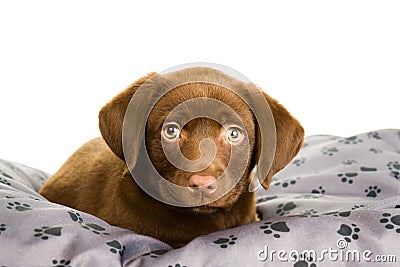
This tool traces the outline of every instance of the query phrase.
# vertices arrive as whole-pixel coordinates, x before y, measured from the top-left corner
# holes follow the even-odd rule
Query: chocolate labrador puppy
[[[104,106],[99,114],[99,125],[102,136],[90,141],[77,150],[55,174],[45,183],[39,192],[47,199],[94,215],[113,225],[129,229],[137,233],[154,237],[176,247],[182,246],[198,236],[256,221],[255,193],[249,190],[254,174],[253,169],[259,169],[264,163],[260,162],[261,142],[260,127],[253,111],[242,97],[227,87],[246,89],[249,85],[218,70],[202,67],[195,67],[164,74],[152,73],[138,80]],[[143,84],[146,89],[141,91],[142,95],[157,94],[159,90],[167,85],[173,88],[162,95],[151,110],[146,121],[138,123],[137,127],[143,127],[144,131],[143,139],[149,158],[155,169],[164,179],[187,190],[181,195],[168,190],[161,186],[157,189],[161,196],[171,196],[175,199],[211,199],[199,205],[172,205],[151,196],[139,185],[127,161],[127,151],[136,151],[135,143],[124,142],[123,137],[124,119],[132,98]],[[260,93],[261,97],[267,101],[272,112],[276,134],[275,151],[269,167],[262,182],[263,188],[268,189],[273,175],[287,165],[297,153],[303,144],[304,131],[298,121],[280,104],[265,93]],[[169,122],[166,117],[180,104],[195,98],[205,98],[217,100],[229,106],[243,123],[241,127],[219,112],[212,111],[222,122],[201,116],[187,121],[184,125]],[[209,165],[196,171],[184,170],[171,163],[166,156],[163,142],[169,145],[177,145],[183,156],[192,163],[202,157],[201,144],[202,139],[210,139],[215,145],[214,157]],[[230,177],[229,172],[225,173],[232,155],[233,148],[239,147],[246,140],[249,147],[246,155],[241,155],[239,160],[244,166],[241,177]],[[226,189],[220,178],[225,174],[225,181],[236,180],[227,193],[217,198],[212,198],[222,188]],[[136,110],[134,116],[143,116],[140,110]],[[135,166],[142,156],[136,156]],[[194,77],[191,82],[187,82],[190,77]]]

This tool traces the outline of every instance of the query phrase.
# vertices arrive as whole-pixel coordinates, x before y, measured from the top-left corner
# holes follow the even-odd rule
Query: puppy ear
[[[273,114],[276,130],[276,146],[274,158],[270,169],[265,179],[263,180],[262,185],[265,189],[268,189],[273,175],[285,167],[295,156],[303,145],[304,137],[304,129],[296,119],[290,115],[290,113],[279,103],[264,92],[263,94],[267,101]],[[257,125],[257,133],[255,150],[256,154],[256,159],[259,160],[261,151],[261,135],[259,127]],[[258,162],[257,165],[263,164],[262,162]]]
[[[115,154],[120,158],[124,160],[124,157],[122,145],[122,130],[125,113],[129,103],[132,97],[139,87],[150,78],[157,73],[153,72],[141,78],[132,84],[126,89],[116,96],[108,103],[103,107],[99,113],[99,126],[102,136],[108,145]]]

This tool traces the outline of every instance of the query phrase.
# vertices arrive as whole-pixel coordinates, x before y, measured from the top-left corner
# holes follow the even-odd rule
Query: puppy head
[[[153,164],[159,173],[170,182],[177,185],[190,188],[185,196],[181,193],[180,197],[184,197],[191,200],[193,204],[204,202],[211,202],[206,205],[191,208],[190,211],[209,212],[233,205],[242,193],[246,191],[250,183],[251,161],[252,151],[255,145],[255,125],[252,113],[243,100],[230,90],[214,84],[202,83],[192,83],[179,86],[170,91],[157,102],[150,114],[146,128],[146,146]],[[195,165],[199,165],[208,160],[206,154],[210,155],[213,160],[196,171],[185,170],[174,166],[166,156],[166,150],[170,149],[173,158],[177,151],[181,151],[183,157],[190,161]],[[190,117],[195,113],[194,109],[208,109],[210,113],[215,114],[214,119],[203,117],[194,118],[186,123],[182,123],[179,117]],[[196,98],[201,98],[206,100],[188,108],[182,108],[175,117],[167,118],[174,108],[182,103]],[[220,101],[234,110],[239,118],[231,117],[223,111],[220,106],[219,110],[210,99]],[[215,155],[211,155],[212,147],[201,150],[201,142],[206,139],[210,140],[215,146]],[[163,195],[173,195],[168,186],[160,189]],[[214,199],[218,195],[222,195],[219,199]],[[239,178],[237,182],[233,177]]]
[[[234,92],[228,89],[232,87],[245,88],[250,85],[233,78],[219,71],[207,68],[194,68],[161,75],[153,73],[137,81],[117,96],[101,110],[99,115],[101,132],[106,142],[116,155],[124,160],[123,142],[122,137],[125,112],[132,97],[141,85],[145,84],[146,89],[140,93],[156,96],[162,87],[176,85],[156,102],[154,106],[143,125],[145,132],[145,145],[152,164],[161,176],[172,183],[190,189],[177,198],[207,199],[214,199],[205,205],[189,209],[196,212],[209,212],[229,207],[236,203],[242,193],[248,190],[250,182],[250,173],[256,165],[263,164],[261,156],[262,149],[260,128],[254,115],[248,105]],[[303,130],[299,123],[277,102],[264,93],[265,98],[269,104],[275,121],[276,139],[275,157],[262,185],[268,188],[272,175],[281,169],[293,158],[300,148],[303,140]],[[216,112],[216,120],[204,117],[197,117],[183,124],[168,117],[175,108],[182,103],[195,98],[203,98],[212,99],[223,102],[233,110],[244,124],[239,125],[231,116],[224,116],[224,112]],[[210,140],[216,147],[214,157],[205,168],[201,168],[195,171],[181,169],[172,164],[167,157],[163,145],[167,144],[166,147],[175,145],[185,158],[193,163],[199,161],[206,150],[201,151],[201,142],[205,139]],[[228,167],[232,157],[237,159],[232,169],[241,164],[243,171],[235,182],[231,184],[229,179],[231,174]],[[181,82],[189,79],[196,81],[205,77],[218,82]],[[162,195],[168,195],[174,197],[174,193],[161,186],[159,190]],[[230,189],[228,193],[215,200],[213,196],[226,189]],[[180,114],[185,113],[190,116],[192,109],[181,110]],[[211,109],[211,106],[203,105],[200,109]],[[141,116],[141,111],[137,110],[133,116]],[[244,150],[244,145],[247,141],[248,150]],[[236,152],[242,157],[233,156]],[[219,181],[227,176],[223,183]],[[137,161],[141,159],[133,157]]]

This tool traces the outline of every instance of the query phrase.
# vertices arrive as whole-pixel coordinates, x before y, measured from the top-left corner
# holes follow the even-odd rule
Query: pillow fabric
[[[110,225],[93,216],[68,207],[49,202],[36,193],[49,174],[12,162],[0,160],[0,266],[166,266],[179,267],[188,266],[328,266],[349,265],[394,266],[400,259],[398,247],[400,236],[400,131],[392,129],[375,131],[346,138],[324,135],[307,137],[303,148],[294,160],[284,169],[275,175],[268,191],[261,189],[257,190],[257,210],[261,221],[196,238],[183,248],[174,249],[161,241]]]

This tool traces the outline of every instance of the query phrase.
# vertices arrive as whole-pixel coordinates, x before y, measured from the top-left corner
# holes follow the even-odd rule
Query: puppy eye
[[[180,131],[179,127],[177,125],[173,124],[170,124],[165,126],[162,132],[165,138],[166,137],[168,139],[173,140],[179,137]]]
[[[240,142],[243,138],[243,134],[241,130],[237,128],[229,128],[226,133],[227,134],[227,138],[230,143],[236,143]]]

